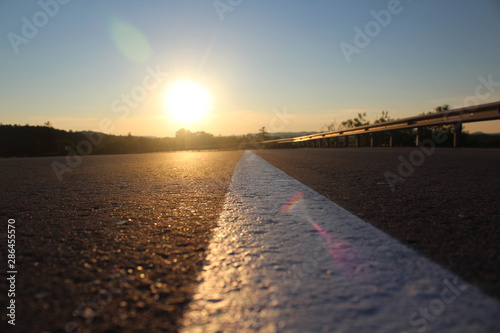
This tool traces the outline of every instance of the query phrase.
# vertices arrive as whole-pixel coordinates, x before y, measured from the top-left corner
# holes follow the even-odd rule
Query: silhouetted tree
[[[257,142],[258,141],[264,141],[269,139],[270,138],[269,134],[264,126],[259,129],[259,134]]]
[[[183,128],[180,128],[176,133],[176,137],[175,135],[176,141],[176,147],[180,149],[187,149],[188,144],[189,136],[191,132],[190,131]]]
[[[339,130],[343,129],[343,127],[341,123],[340,126],[334,118],[334,121],[329,124],[325,124],[321,129],[321,131],[326,131],[330,132]]]
[[[394,120],[394,119],[389,116],[389,112],[387,111],[382,111],[382,115],[374,121],[375,124],[379,123],[388,122]]]
[[[445,104],[441,106],[437,106],[435,109],[435,112],[442,112],[449,111],[450,109],[448,104]]]
[[[358,116],[352,119],[349,119],[343,122],[342,123],[341,125],[345,128],[352,128],[367,125],[371,124],[370,123],[370,121],[366,120],[366,112],[362,112],[364,113],[358,113]]]
[[[443,143],[438,144],[441,146],[448,146],[452,145],[453,141],[452,135],[454,131],[454,125],[441,125],[437,126],[434,126],[421,128],[420,132],[421,132],[423,138],[432,138],[432,133],[438,131],[447,135],[447,140]],[[449,104],[443,104],[435,107],[433,111],[426,112],[422,113],[425,114],[442,113],[450,110]]]

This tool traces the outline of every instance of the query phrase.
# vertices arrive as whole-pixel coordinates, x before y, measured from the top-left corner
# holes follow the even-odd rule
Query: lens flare
[[[358,250],[348,242],[335,237],[324,230],[317,224],[313,222],[312,224],[320,234],[333,260],[334,266],[345,276],[351,279],[357,279],[359,268],[362,267],[362,257]]]
[[[140,30],[129,23],[119,18],[115,17],[109,21],[109,33],[117,49],[129,60],[138,63],[145,63],[150,59],[151,53],[151,47],[146,37]]]
[[[302,190],[300,191],[299,191],[290,198],[282,207],[280,211],[280,213],[285,213],[291,211],[294,207],[300,203],[303,197],[304,191]]]
[[[318,232],[321,236],[325,247],[331,256],[335,269],[344,276],[352,280],[358,280],[362,277],[359,274],[360,268],[363,267],[364,260],[360,252],[352,245],[348,242],[330,234],[317,223],[313,221],[308,212],[303,199],[304,191],[302,190],[296,193],[281,207],[280,212],[281,214],[289,212],[300,204],[300,211],[305,218]]]

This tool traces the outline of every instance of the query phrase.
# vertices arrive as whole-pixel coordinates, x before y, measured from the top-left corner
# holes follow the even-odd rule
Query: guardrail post
[[[373,133],[370,133],[370,147],[374,147],[374,137]]]
[[[419,147],[421,143],[422,139],[423,131],[422,133],[422,128],[418,127],[420,128],[417,128],[416,142],[416,146]]]
[[[360,139],[360,135],[358,134],[356,135],[355,136],[355,141],[356,147],[359,147]]]
[[[343,138],[345,138],[345,142],[343,143],[345,143],[345,147],[348,147],[349,145],[349,136],[347,135]]]
[[[393,132],[390,132],[389,143],[389,147],[393,147]]]
[[[459,122],[454,124],[454,143],[453,145],[455,148],[460,146],[460,141],[462,134],[462,128],[463,130],[462,122]]]

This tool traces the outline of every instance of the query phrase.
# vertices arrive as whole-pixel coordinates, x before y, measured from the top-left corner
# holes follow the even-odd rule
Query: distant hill
[[[178,150],[225,149],[252,149],[256,147],[255,143],[263,140],[260,134],[249,134],[238,136],[215,136],[209,133],[201,132],[192,132],[182,129],[177,132],[175,138],[139,137],[130,135],[124,136],[111,135],[90,131],[83,131],[77,132],[60,130],[48,126],[10,125],[0,125],[0,157],[64,156],[70,154],[86,155],[107,154],[121,154]],[[500,147],[500,134],[486,134],[478,132],[471,134],[464,133],[461,146],[468,147]],[[301,136],[320,132],[276,132],[268,135],[273,138],[283,138]]]
[[[471,135],[484,135],[495,136],[499,136],[500,134],[500,133],[486,133],[478,131],[478,132],[471,133]]]
[[[488,134],[481,132],[477,132],[470,134],[465,134],[463,140],[462,146],[467,147],[482,147],[487,148],[500,147],[500,133],[494,134]]]
[[[246,147],[246,143],[258,141],[258,136],[249,134],[244,136],[219,137],[203,132],[192,132],[183,129],[178,131],[175,138],[166,137],[162,138],[130,135],[124,136],[111,135],[90,131],[81,131],[77,132],[60,130],[48,126],[10,125],[0,125],[0,157],[24,157],[47,156],[62,156],[70,154],[86,155],[139,153],[178,150],[225,149],[234,149]]]
[[[74,152],[80,155],[95,154],[109,154],[132,153],[148,151],[155,151],[173,149],[173,138],[153,139],[128,136],[118,136],[89,131],[74,132],[61,130],[46,126],[42,126],[0,125],[0,157],[56,156],[62,156]]]
[[[301,132],[280,132],[270,133],[271,136],[276,137],[286,138],[302,136],[319,133],[321,132],[315,131],[303,131]]]

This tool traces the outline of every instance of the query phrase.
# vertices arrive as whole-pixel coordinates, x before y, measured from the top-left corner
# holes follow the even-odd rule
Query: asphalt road
[[[315,148],[309,149],[257,150],[257,154],[289,175],[329,198],[358,216],[449,269],[496,298],[500,298],[500,179],[498,171],[500,167],[500,151],[496,149],[487,150],[477,149],[437,149],[429,155],[416,153],[417,148]],[[410,167],[401,167],[404,182],[396,182],[393,192],[384,174],[388,171],[398,176],[402,159],[410,162]]]
[[[241,156],[241,152],[194,152],[101,156],[88,156],[59,182],[50,165],[54,160],[65,164],[65,157],[49,158],[0,159],[0,219],[5,230],[0,230],[0,252],[2,261],[7,262],[7,219],[16,219],[16,332],[169,332],[177,330],[205,256],[212,229],[217,222],[234,169]],[[264,150],[256,152],[278,168],[369,222],[458,274],[490,295],[500,298],[499,180],[500,150],[439,149],[425,158],[418,167],[391,191],[384,173],[388,170],[398,175],[399,155],[408,160],[414,149],[360,148]],[[3,278],[0,282],[0,307],[6,308],[8,283]],[[1,326],[7,326],[6,311],[1,311]]]
[[[103,156],[88,156],[69,173],[64,174],[60,183],[51,167],[53,160],[65,164],[65,157],[9,159],[0,159],[0,217],[2,221],[1,240],[2,269],[6,271],[7,255],[7,219],[16,219],[16,327],[9,327],[9,331],[26,332],[175,332],[202,262],[212,229],[217,221],[234,168],[242,152],[228,152],[191,152]],[[1,326],[7,327],[6,308],[8,284],[5,278],[0,280]]]

